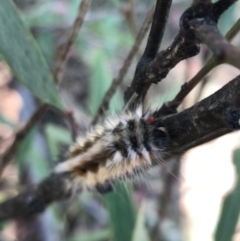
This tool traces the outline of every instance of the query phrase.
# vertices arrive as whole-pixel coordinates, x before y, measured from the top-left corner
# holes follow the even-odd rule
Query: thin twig
[[[128,0],[128,3],[121,8],[121,11],[124,15],[131,31],[133,33],[134,37],[137,37],[138,32],[137,27],[136,20],[135,22],[134,7],[134,0]]]
[[[75,42],[81,27],[84,21],[85,16],[90,5],[91,1],[92,0],[82,0],[80,5],[79,6],[78,13],[76,18],[72,27],[72,30],[69,38],[59,56],[57,63],[56,68],[53,75],[54,76],[54,80],[57,85],[60,85],[62,77],[63,72],[65,67],[65,64],[71,49],[74,43]]]
[[[217,62],[212,58],[210,59],[209,59],[202,69],[189,81],[183,84],[179,92],[173,100],[167,103],[168,106],[174,106],[174,108],[176,108],[180,105],[183,100],[198,83],[215,67],[217,66]]]
[[[187,82],[182,85],[181,89],[174,99],[168,103],[168,106],[173,106],[177,108],[179,105],[183,100],[191,91],[203,78],[206,75],[214,68],[220,64],[219,62],[212,57],[211,57],[200,71],[191,79]],[[225,37],[228,41],[231,41],[236,35],[240,30],[240,19],[238,19],[238,20],[231,28],[228,32]]]
[[[138,51],[140,47],[140,45],[146,34],[149,28],[150,24],[152,20],[153,12],[153,7],[148,13],[136,38],[135,42],[130,51],[124,62],[122,67],[119,72],[117,78],[115,78],[112,82],[112,84],[105,95],[92,121],[92,125],[96,124],[99,119],[108,108],[109,106],[109,102],[112,97],[116,91],[119,85],[122,83],[125,76],[131,64],[134,57]]]
[[[200,41],[206,45],[213,52],[214,56],[215,59],[220,63],[227,63],[240,69],[240,64],[239,60],[240,54],[240,50],[236,47],[230,44],[220,33],[215,23],[208,19],[195,19],[189,22],[195,34]]]
[[[11,145],[6,151],[0,158],[0,177],[6,165],[11,161],[11,160],[15,154],[20,144],[24,139],[29,131],[34,127],[39,120],[43,117],[47,110],[47,109],[51,107],[47,104],[42,104],[34,113],[30,118],[24,127],[17,133],[14,141]],[[70,50],[73,44],[82,25],[87,9],[90,4],[91,0],[83,0],[80,5],[78,13],[73,25],[72,32],[62,53],[62,54],[59,59],[58,62],[57,66],[53,74],[55,83],[59,85],[61,81],[62,72]]]
[[[237,20],[237,21],[231,28],[227,33],[225,37],[228,41],[231,41],[236,35],[239,31],[240,29],[240,19]]]

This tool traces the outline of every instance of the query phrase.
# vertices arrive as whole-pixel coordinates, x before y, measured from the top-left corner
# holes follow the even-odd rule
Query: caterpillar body
[[[101,124],[98,124],[91,129],[85,137],[79,137],[75,143],[69,149],[68,158],[63,162],[57,165],[55,169],[55,173],[62,173],[66,172],[71,173],[72,180],[77,189],[95,189],[102,191],[109,188],[109,184],[113,181],[133,176],[152,166],[157,163],[162,162],[164,152],[168,143],[168,135],[161,123],[161,119],[157,115],[157,111],[153,111],[149,110],[144,113],[142,105],[132,110],[127,110],[117,116],[105,119]]]

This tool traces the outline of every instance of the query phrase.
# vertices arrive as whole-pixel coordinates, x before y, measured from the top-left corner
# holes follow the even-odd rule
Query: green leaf
[[[0,24],[1,28],[0,35],[0,52],[3,57],[10,67],[15,75],[22,84],[27,87],[30,91],[44,102],[48,103],[56,107],[61,109],[63,108],[59,97],[57,89],[53,81],[53,78],[49,69],[35,41],[27,28],[24,23],[19,13],[14,5],[11,0],[0,0]]]
[[[93,54],[93,58],[92,61],[93,65],[91,66],[93,75],[92,76],[91,81],[90,92],[89,105],[89,109],[91,114],[95,114],[106,92],[110,86],[113,78],[111,71],[109,71],[109,65],[107,61],[108,57],[103,50],[99,50]],[[117,91],[114,95],[112,99],[110,101],[110,106],[109,110],[113,112],[117,110],[120,110],[122,105],[122,100],[121,95],[119,91]]]
[[[104,197],[109,211],[111,224],[113,232],[113,240],[116,241],[130,241],[132,237],[135,224],[136,215],[135,214],[135,210],[131,193],[131,189],[127,190],[126,186],[121,183],[117,183],[114,188],[114,192],[105,195]]]
[[[226,197],[223,203],[221,212],[219,220],[217,226],[215,236],[215,241],[229,241],[233,239],[233,235],[234,235],[239,216],[240,208],[240,149],[239,149],[234,152],[234,163],[236,166],[237,177],[238,179],[235,187],[231,193]]]
[[[138,212],[135,228],[134,229],[132,241],[148,241],[150,240],[148,234],[145,224],[145,218],[144,214],[145,210],[145,206],[144,202],[143,202]]]

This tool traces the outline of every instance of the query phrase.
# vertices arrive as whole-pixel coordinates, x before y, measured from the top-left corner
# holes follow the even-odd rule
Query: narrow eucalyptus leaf
[[[0,0],[0,24],[1,28],[0,35],[0,53],[12,70],[17,79],[35,95],[43,101],[61,109],[63,108],[59,97],[57,89],[53,81],[53,78],[39,48],[28,29],[25,25],[18,11],[12,1],[13,0]]]
[[[132,241],[150,241],[148,234],[147,229],[145,225],[145,218],[144,213],[146,209],[145,203],[142,203],[140,209],[139,209],[136,222],[133,234]]]
[[[234,160],[233,160],[235,165],[237,176],[237,180],[236,184],[234,188],[226,197],[223,202],[219,220],[217,226],[215,236],[215,241],[228,241],[233,240],[233,237],[236,231],[236,229],[238,222],[240,210],[240,149],[236,149],[234,153]]]
[[[112,230],[113,234],[113,240],[116,241],[130,241],[132,238],[136,219],[136,215],[134,206],[134,202],[132,196],[131,188],[127,189],[128,188],[121,183],[117,183],[114,187],[114,192],[104,195],[105,200],[107,205],[110,217]]]

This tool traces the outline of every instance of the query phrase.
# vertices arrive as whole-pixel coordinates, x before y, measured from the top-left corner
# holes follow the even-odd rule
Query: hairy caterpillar
[[[168,136],[166,131],[161,122],[161,118],[158,117],[158,111],[143,111],[143,107],[140,105],[133,110],[126,110],[119,115],[105,120],[101,123],[93,127],[85,137],[80,138],[70,147],[67,160],[57,165],[55,169],[55,173],[71,173],[72,179],[76,188],[87,189],[96,189],[101,192],[105,192],[111,187],[110,182],[132,176],[162,161],[163,154],[168,144]]]

